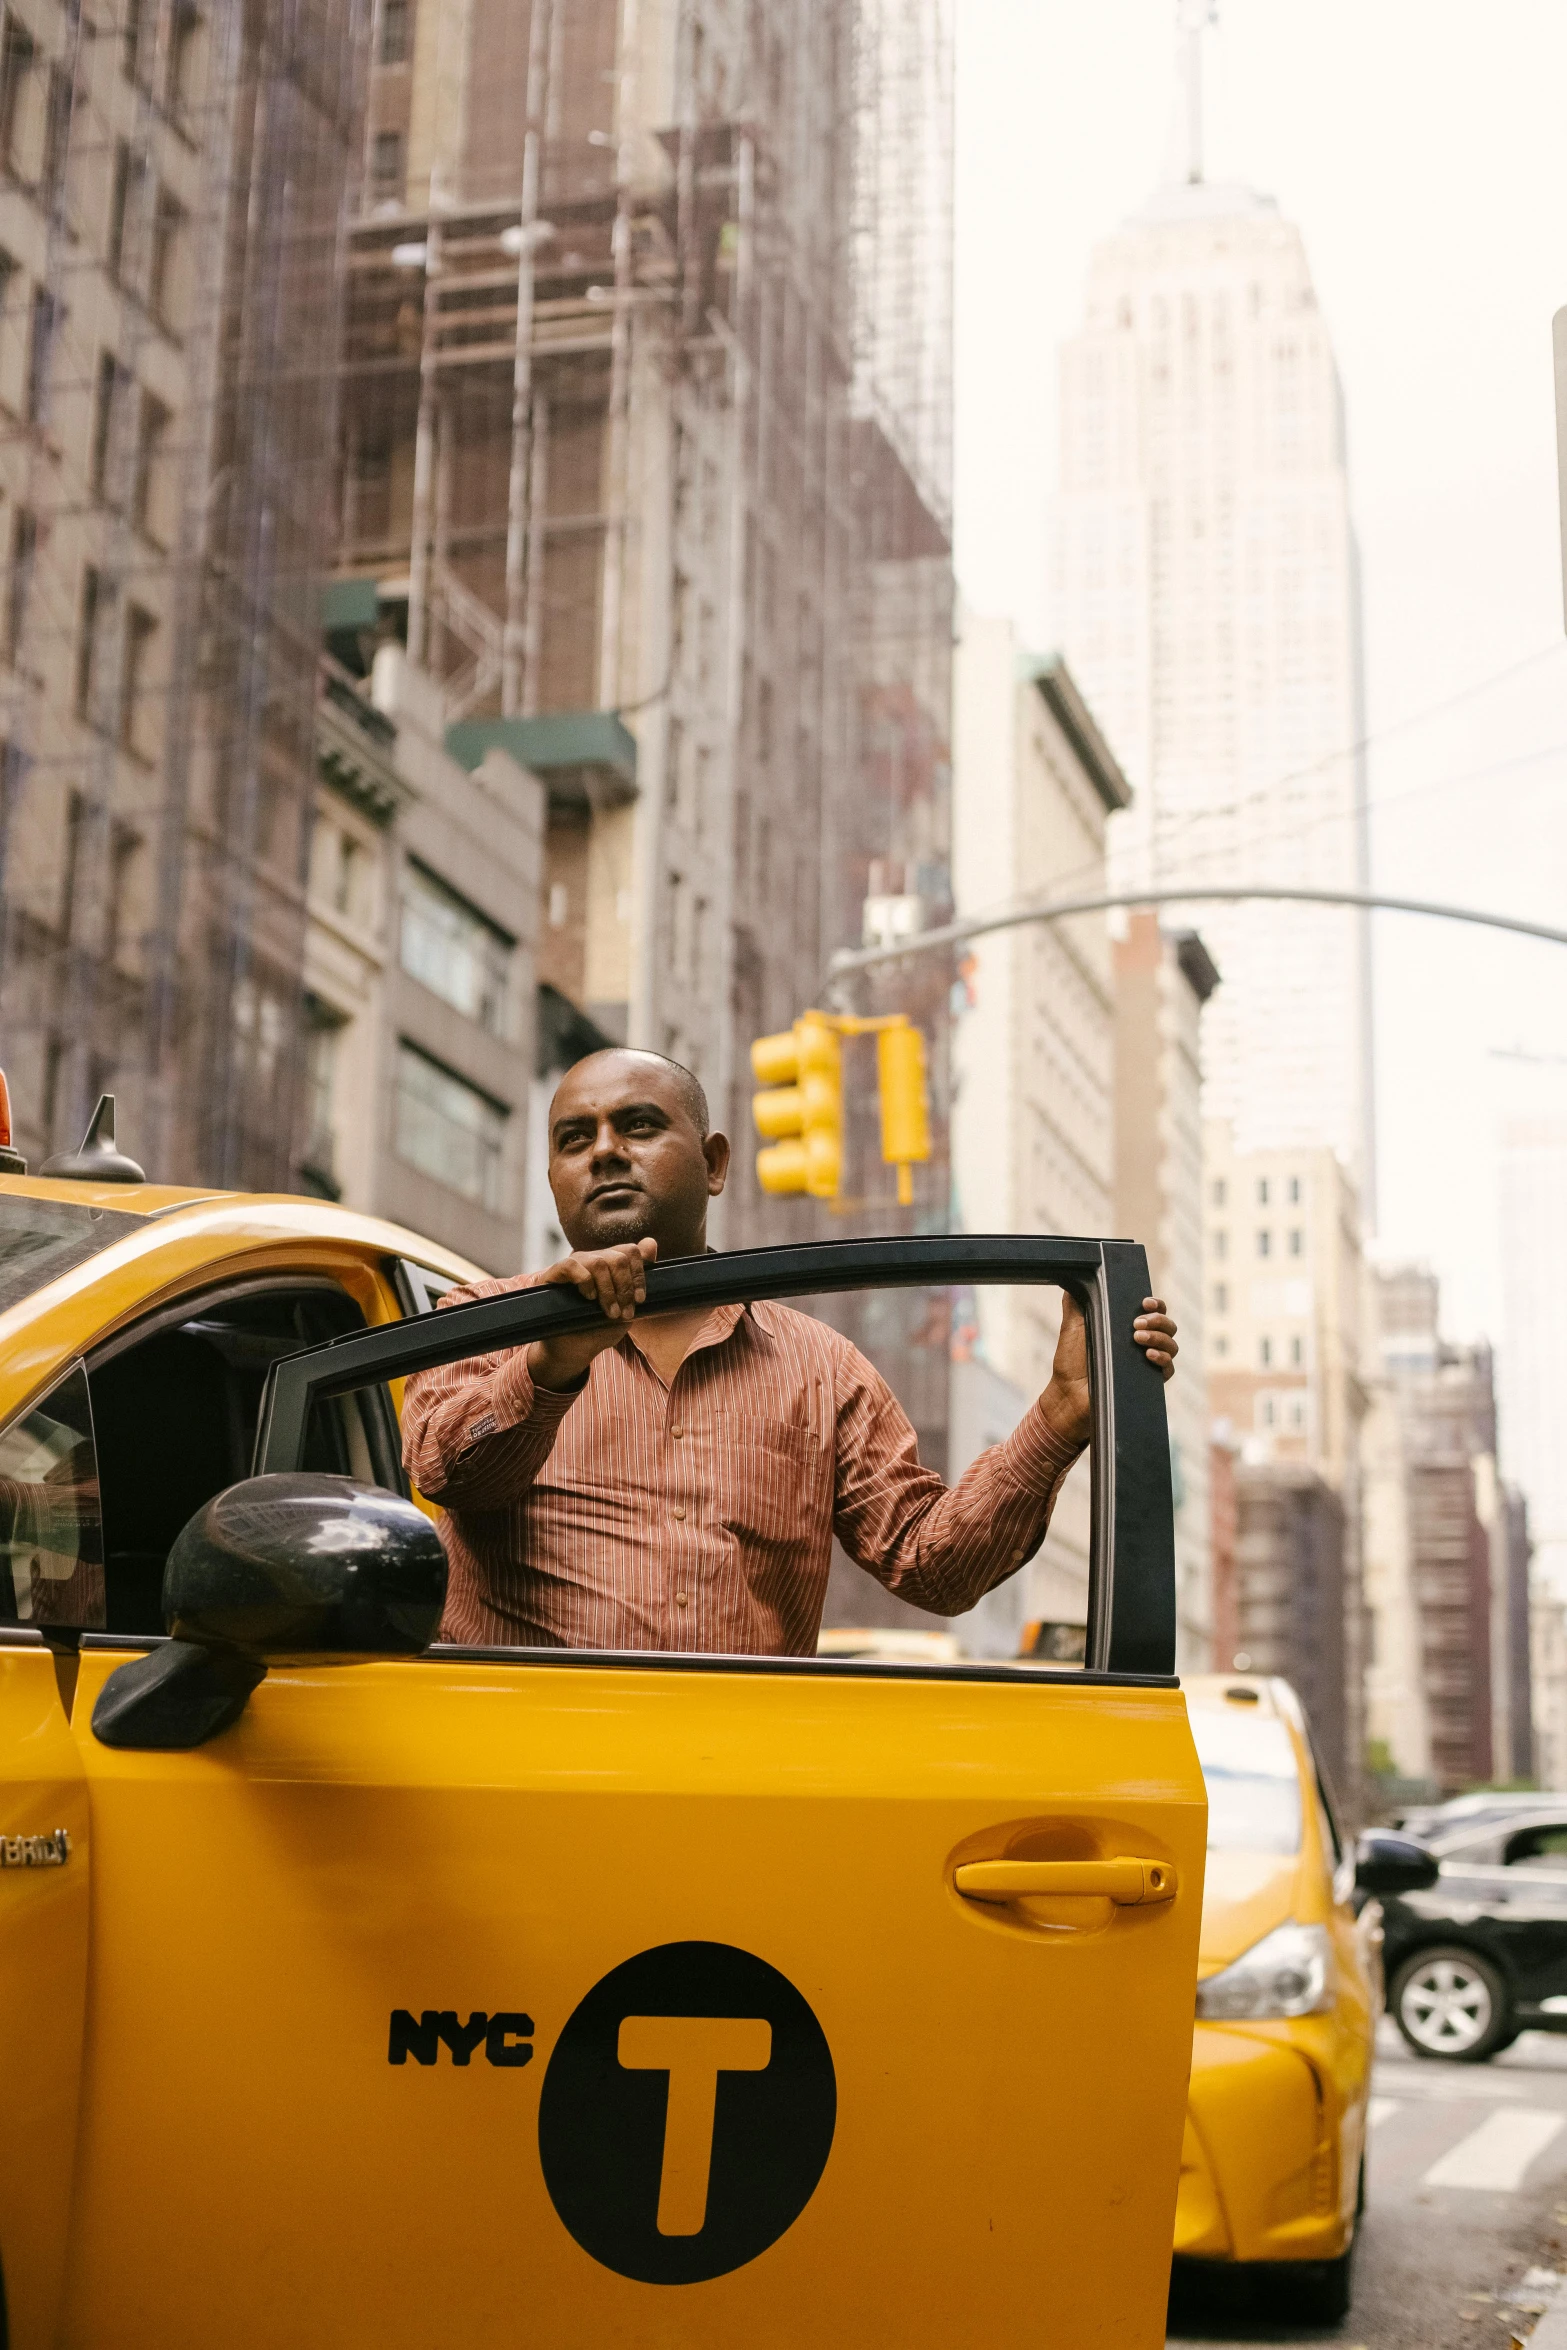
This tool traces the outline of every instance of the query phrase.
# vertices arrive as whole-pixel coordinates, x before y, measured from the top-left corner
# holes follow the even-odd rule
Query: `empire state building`
[[[1054,553],[1057,620],[1064,652],[1135,787],[1114,848],[1117,886],[1222,884],[1366,888],[1360,609],[1339,378],[1299,232],[1265,194],[1202,176],[1199,29],[1186,0],[1180,121],[1173,166],[1147,205],[1097,246],[1090,266],[1084,327],[1062,350],[1060,484]],[[1371,1175],[1367,923],[1364,912],[1254,902],[1201,909],[1203,932],[1224,978],[1205,1015],[1205,1113],[1232,1120],[1241,1150],[1331,1145],[1367,1193]]]

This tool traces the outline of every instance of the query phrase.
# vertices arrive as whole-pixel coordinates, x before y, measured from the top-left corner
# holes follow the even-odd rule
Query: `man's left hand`
[[[1063,1292],[1061,1326],[1049,1385],[1042,1400],[1048,1417],[1060,1435],[1078,1442],[1087,1442],[1091,1432],[1091,1402],[1085,1325],[1081,1309],[1069,1292]],[[1133,1323],[1133,1339],[1166,1382],[1172,1377],[1178,1348],[1175,1322],[1166,1311],[1164,1300],[1149,1297]]]

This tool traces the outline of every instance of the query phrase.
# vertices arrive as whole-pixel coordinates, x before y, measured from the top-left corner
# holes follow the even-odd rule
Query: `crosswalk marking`
[[[1399,2102],[1391,2097],[1381,2096],[1374,2096],[1368,2101],[1367,2114],[1368,2127],[1374,2128],[1399,2110]]]
[[[1567,2115],[1534,2108],[1513,2106],[1494,2111],[1427,2170],[1422,2182],[1426,2186],[1478,2189],[1507,2192],[1517,2189],[1531,2165],[1567,2123]]]

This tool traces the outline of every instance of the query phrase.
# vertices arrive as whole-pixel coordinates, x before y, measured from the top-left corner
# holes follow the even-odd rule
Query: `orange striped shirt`
[[[800,1655],[815,1652],[835,1534],[850,1558],[905,1600],[941,1616],[961,1613],[1020,1567],[1042,1540],[1059,1485],[1083,1447],[1057,1434],[1037,1400],[1008,1439],[980,1456],[952,1489],[919,1461],[915,1430],[885,1381],[849,1341],[825,1323],[784,1306],[764,1303],[713,1310],[668,1388],[628,1335],[594,1359],[584,1387],[559,1393],[534,1386],[523,1348],[477,1357],[410,1378],[403,1410],[405,1465],[422,1494],[439,1505],[451,1577],[442,1638],[472,1644]],[[484,1282],[447,1293],[443,1305],[532,1285],[528,1279]]]

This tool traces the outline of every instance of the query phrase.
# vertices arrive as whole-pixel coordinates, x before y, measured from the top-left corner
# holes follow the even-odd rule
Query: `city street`
[[[1335,2343],[1370,2350],[1458,2350],[1527,2339],[1551,2295],[1548,2283],[1526,2279],[1531,2270],[1567,2267],[1567,2040],[1528,2033],[1488,2066],[1412,2061],[1390,2025],[1383,2023],[1373,2106],[1368,2205],[1358,2262],[1354,2308],[1343,2326],[1325,2331],[1270,2322],[1261,2303],[1216,2295],[1178,2306],[1169,2345]]]

